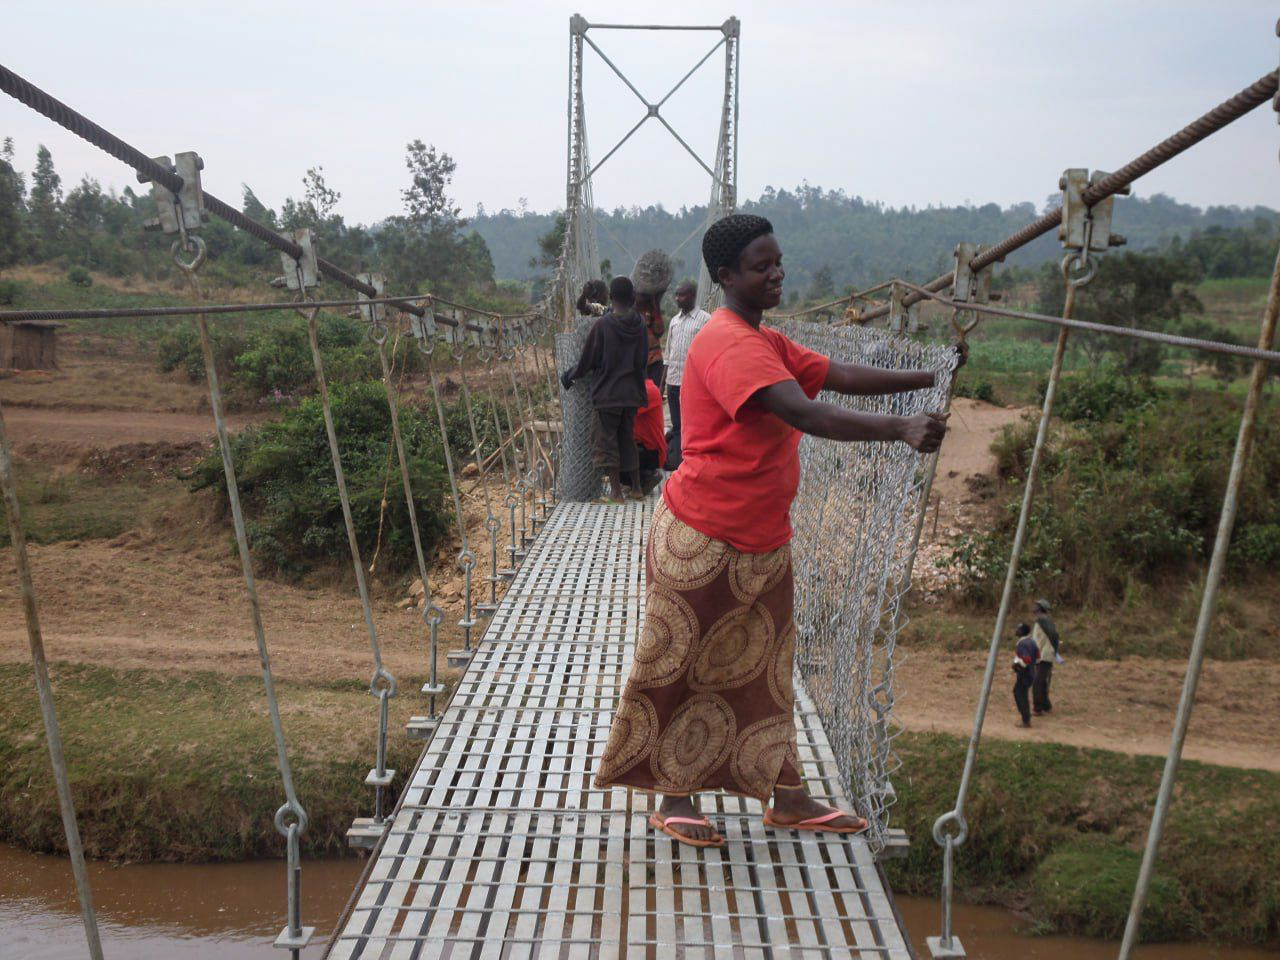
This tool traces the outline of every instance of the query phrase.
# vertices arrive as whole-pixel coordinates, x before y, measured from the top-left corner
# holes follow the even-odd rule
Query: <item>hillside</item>
[[[794,190],[767,189],[759,199],[743,203],[741,210],[768,217],[785,241],[791,297],[809,294],[817,271],[828,265],[835,290],[872,283],[896,275],[918,280],[931,278],[951,266],[950,251],[961,241],[995,242],[1018,229],[1041,213],[1030,201],[1004,208],[997,205],[914,208],[895,208],[844,193],[805,185]],[[1211,227],[1250,227],[1258,217],[1276,220],[1280,214],[1271,208],[1210,207],[1204,210],[1159,194],[1145,198],[1117,198],[1115,228],[1129,239],[1129,249],[1148,249]],[[618,241],[633,255],[654,247],[672,251],[702,222],[706,209],[698,206],[673,212],[658,206],[598,212],[600,253],[618,271],[629,270],[632,261]],[[552,228],[556,213],[502,211],[490,214],[478,211],[468,224],[487,244],[498,279],[525,280],[540,272],[528,264],[538,249],[537,238]],[[1031,267],[1058,256],[1057,239],[1050,233],[1011,255],[1008,264]],[[697,272],[696,243],[689,243],[677,255],[677,275]]]

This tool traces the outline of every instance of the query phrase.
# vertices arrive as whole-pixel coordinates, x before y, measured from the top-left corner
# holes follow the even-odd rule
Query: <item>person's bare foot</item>
[[[659,816],[664,819],[671,817],[684,817],[697,818],[701,816],[693,797],[687,796],[664,796],[658,810]],[[698,824],[679,823],[671,825],[669,829],[673,830],[693,840],[712,841],[719,835],[712,827]]]
[[[624,499],[624,493],[620,481],[616,479],[611,481],[610,490],[610,500],[615,503],[621,503]]]
[[[796,824],[832,813],[833,809],[814,800],[802,786],[792,787],[777,785],[773,795],[772,819],[779,825],[784,826]],[[850,815],[843,815],[823,825],[833,830],[848,829],[859,829],[866,826],[866,821],[862,818]]]

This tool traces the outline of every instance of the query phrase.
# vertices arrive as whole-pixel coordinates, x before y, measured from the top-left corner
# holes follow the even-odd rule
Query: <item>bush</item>
[[[996,403],[995,390],[990,381],[984,378],[980,378],[971,383],[967,380],[962,379],[957,381],[955,393],[957,396],[969,398],[988,403]]]
[[[0,305],[11,306],[16,303],[21,293],[21,285],[15,281],[0,279]]]
[[[236,434],[232,445],[252,548],[268,568],[288,573],[302,572],[318,562],[342,561],[349,548],[319,399],[312,397],[285,411],[282,419]],[[381,507],[390,454],[391,428],[385,393],[381,383],[335,384],[329,394],[356,532],[369,560],[381,528],[380,558],[390,571],[408,566],[413,556],[412,538],[404,499],[393,491],[398,481],[388,488],[385,523]],[[439,432],[432,416],[403,405],[398,418],[408,461],[418,522],[425,549],[435,545],[450,522],[443,496],[445,481]],[[216,451],[194,468],[191,489],[215,488],[226,492],[221,459]]]
[[[1070,422],[1115,420],[1130,412],[1146,409],[1156,402],[1160,393],[1149,377],[1127,377],[1111,369],[1101,373],[1081,378],[1074,377],[1065,379],[1061,382],[1055,404],[1055,415]],[[1039,400],[1043,404],[1044,390],[1042,386]]]
[[[215,366],[226,387],[252,399],[307,394],[314,390],[315,376],[306,321],[296,316],[258,326],[252,332],[213,325],[210,334],[215,356]],[[367,338],[363,322],[328,314],[318,317],[317,332],[327,381],[332,384],[361,382],[381,377],[381,368],[376,345]],[[198,334],[188,326],[164,336],[158,346],[158,361],[163,371],[182,369],[191,380],[203,380],[204,370]],[[410,338],[402,338],[392,359],[395,370],[419,371],[425,363]]]
[[[204,361],[198,333],[191,325],[185,325],[162,335],[157,344],[157,355],[159,366],[163,372],[181,371],[191,381],[203,381],[205,377]],[[245,347],[245,338],[240,332],[211,325],[209,333],[215,366],[224,390],[230,385],[237,357]]]
[[[67,274],[67,281],[73,285],[81,287],[87,287],[91,286],[93,282],[91,276],[87,270],[79,266],[75,266],[70,269]]]
[[[1238,401],[1215,392],[1149,393],[1142,384],[1101,385],[1085,384],[1074,409],[1082,416],[1072,429],[1055,433],[1047,445],[1019,574],[1019,587],[1053,593],[1065,602],[1103,606],[1123,598],[1132,581],[1153,582],[1160,577],[1185,573],[1211,551],[1240,417]],[[991,446],[997,458],[997,517],[992,527],[962,537],[947,562],[961,572],[962,589],[975,603],[992,603],[999,595],[1017,518],[1036,427],[1028,422],[1006,429]],[[1260,411],[1253,455],[1240,501],[1231,558],[1239,571],[1266,570],[1280,560],[1280,502],[1267,493],[1280,485],[1280,430],[1273,405]]]

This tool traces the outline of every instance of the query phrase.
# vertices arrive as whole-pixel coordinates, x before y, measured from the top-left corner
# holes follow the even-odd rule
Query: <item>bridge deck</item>
[[[764,830],[759,803],[721,794],[703,796],[703,807],[729,841],[722,849],[696,850],[655,834],[646,822],[654,798],[622,789],[600,790],[591,785],[643,612],[643,543],[652,504],[613,506],[560,503],[500,605],[427,750],[347,922],[333,937],[330,958],[641,958],[906,958],[911,955],[868,847],[861,839]],[[833,804],[841,802],[831,750],[803,691],[799,690],[799,747],[810,789]]]

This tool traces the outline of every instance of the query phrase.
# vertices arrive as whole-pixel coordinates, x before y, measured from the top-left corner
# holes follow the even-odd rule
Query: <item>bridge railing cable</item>
[[[103,960],[103,952],[74,804],[43,642],[36,595],[18,496],[11,451],[2,410],[0,410],[0,493],[3,499],[19,585],[37,690],[59,805],[89,953],[91,960]]]

